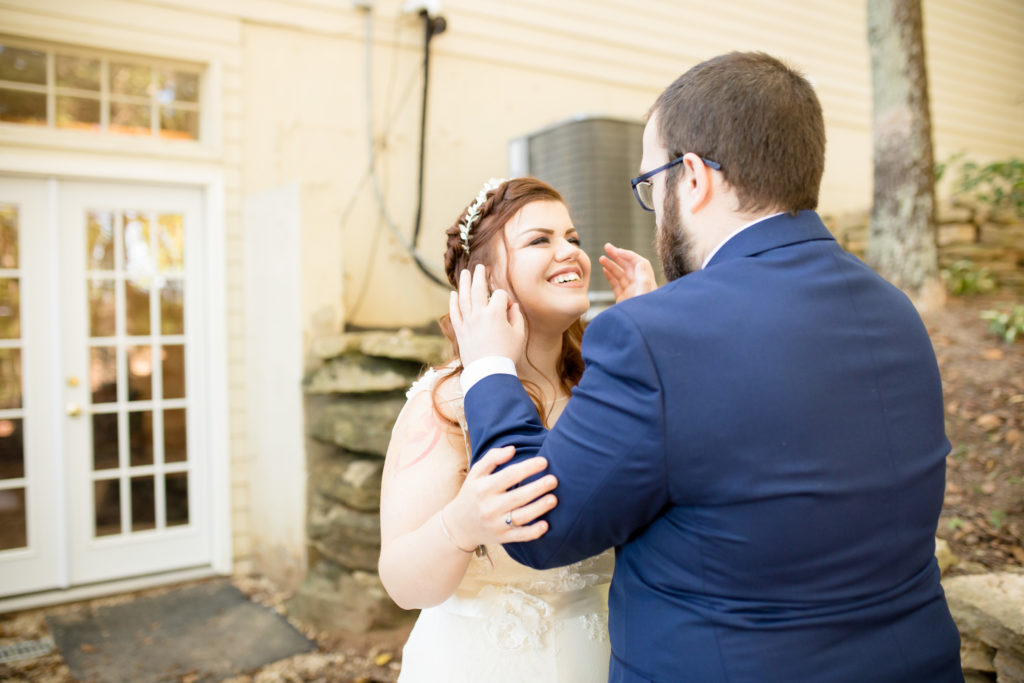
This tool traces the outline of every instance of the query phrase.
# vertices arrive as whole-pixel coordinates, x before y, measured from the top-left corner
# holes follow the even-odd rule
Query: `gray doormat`
[[[317,647],[275,612],[252,602],[226,579],[219,579],[108,607],[86,608],[79,612],[45,617],[52,635],[71,673],[76,679],[94,683],[175,681],[185,676],[194,681],[214,681],[252,671],[264,665]]]

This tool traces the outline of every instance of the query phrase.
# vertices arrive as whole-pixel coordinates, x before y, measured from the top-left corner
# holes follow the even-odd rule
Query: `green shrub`
[[[1024,339],[1024,305],[1014,305],[1011,310],[1004,311],[996,310],[987,310],[980,313],[981,318],[989,322],[989,330],[999,336],[1008,343],[1012,343],[1019,338]]]
[[[948,161],[936,164],[936,179],[940,180],[947,171],[956,168],[957,175],[953,180],[952,190],[954,197],[961,197],[969,201],[985,205],[997,210],[1009,210],[1019,218],[1024,218],[1024,161],[1014,158],[983,165],[973,161],[963,159],[963,154],[955,154]]]
[[[996,287],[996,280],[987,268],[975,268],[972,261],[965,259],[954,262],[941,270],[941,275],[949,292],[955,296],[980,294],[991,291]]]

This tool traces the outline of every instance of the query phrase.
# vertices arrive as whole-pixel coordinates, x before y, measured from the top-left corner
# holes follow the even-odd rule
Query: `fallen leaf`
[[[1001,349],[995,348],[991,348],[983,351],[981,355],[983,359],[990,360],[999,360],[1004,357],[1004,353]]]
[[[98,652],[98,648],[95,646],[87,643],[82,643],[80,646],[80,650],[83,652],[89,653]]]
[[[987,481],[980,485],[980,489],[984,494],[991,494],[995,492],[996,488],[995,482],[991,481]]]
[[[386,652],[380,654],[375,657],[374,661],[377,666],[383,666],[390,662],[393,658],[393,654]]]
[[[992,430],[1000,426],[1002,422],[1000,417],[991,413],[987,413],[978,417],[974,422],[980,427],[987,430]]]
[[[1016,560],[1022,565],[1024,565],[1024,549],[1020,546],[1014,546],[1010,548],[1011,553]]]
[[[1010,429],[1005,433],[1003,437],[1005,442],[1011,444],[1017,443],[1021,441],[1021,432],[1017,429]]]

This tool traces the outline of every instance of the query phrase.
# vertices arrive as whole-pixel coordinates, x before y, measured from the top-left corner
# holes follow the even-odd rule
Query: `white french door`
[[[205,360],[200,331],[203,325],[203,192],[197,189],[136,184],[0,177],[0,546],[0,597],[211,564],[209,455],[202,446],[208,426],[199,385]]]

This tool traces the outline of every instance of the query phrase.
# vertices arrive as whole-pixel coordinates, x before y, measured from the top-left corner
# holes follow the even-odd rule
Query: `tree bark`
[[[923,38],[921,0],[867,0],[868,34],[871,62],[873,101],[874,190],[867,260],[878,272],[903,290],[921,311],[941,306],[945,299],[945,291],[939,276],[935,220],[934,175],[930,112]]]

